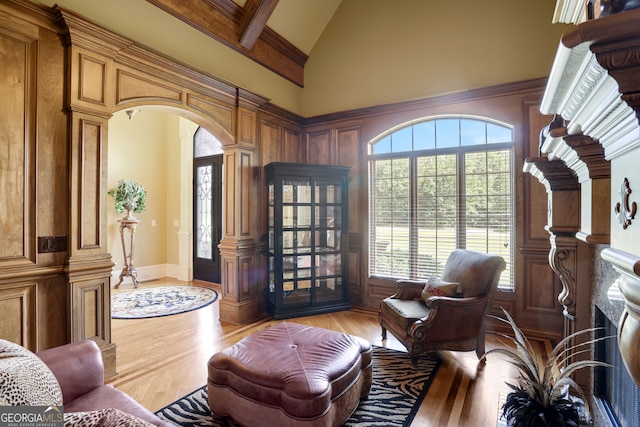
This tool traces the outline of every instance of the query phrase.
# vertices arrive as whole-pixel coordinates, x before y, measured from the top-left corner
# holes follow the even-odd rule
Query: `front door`
[[[194,279],[220,283],[220,257],[218,246],[220,242],[222,231],[222,165],[223,155],[212,155],[194,159],[194,177],[193,196],[194,228],[193,232],[194,240],[194,258],[193,262],[194,272]]]

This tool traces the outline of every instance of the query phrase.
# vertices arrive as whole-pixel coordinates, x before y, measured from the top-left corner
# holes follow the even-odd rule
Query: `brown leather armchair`
[[[507,267],[502,257],[466,250],[459,249],[451,252],[440,278],[432,277],[426,282],[401,280],[397,282],[398,292],[382,301],[379,312],[379,321],[382,328],[382,339],[387,339],[387,330],[406,347],[412,358],[412,365],[416,368],[419,356],[437,350],[468,351],[475,350],[479,360],[485,351],[486,314],[489,309],[502,272]],[[443,296],[439,289],[454,289],[455,296]]]

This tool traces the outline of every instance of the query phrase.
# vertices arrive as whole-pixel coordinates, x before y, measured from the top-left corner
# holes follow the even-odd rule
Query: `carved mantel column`
[[[551,249],[549,255],[549,261],[550,265],[560,280],[563,288],[557,299],[563,306],[563,313],[565,317],[565,332],[576,330],[572,321],[576,320],[576,281],[578,274],[578,242],[575,236],[579,229],[579,218],[576,214],[580,208],[580,186],[576,177],[561,159],[552,160],[547,157],[533,157],[525,159],[524,171],[529,173],[538,179],[545,187],[548,195],[547,230],[550,235]]]

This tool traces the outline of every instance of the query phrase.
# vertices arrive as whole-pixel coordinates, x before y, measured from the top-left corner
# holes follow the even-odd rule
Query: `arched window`
[[[369,149],[369,250],[369,274],[376,277],[422,279],[440,273],[450,252],[458,247],[503,256],[508,268],[501,276],[500,289],[513,289],[514,195],[513,151],[513,127],[484,118],[459,116],[451,117],[447,116],[414,121],[391,130],[370,142]]]

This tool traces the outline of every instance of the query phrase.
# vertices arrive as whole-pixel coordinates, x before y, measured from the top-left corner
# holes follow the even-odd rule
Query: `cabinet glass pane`
[[[327,236],[327,240],[326,245],[329,249],[334,250],[339,250],[340,248],[340,238],[341,234],[340,230],[329,230],[326,232]]]
[[[310,226],[311,224],[311,206],[309,205],[307,206],[297,206],[297,226],[300,227]]]
[[[330,276],[338,274],[341,274],[340,268],[341,262],[341,254],[328,254],[318,257],[320,258],[319,262],[316,267],[316,276],[319,277],[326,276]]]
[[[318,181],[316,183],[317,190],[315,196],[315,203],[340,203],[341,195],[341,189],[340,185],[330,183],[326,182]]]
[[[331,228],[336,227],[341,227],[341,219],[342,221],[341,213],[342,211],[340,206],[327,205],[329,206],[316,206],[315,212],[316,212],[315,222],[317,227],[327,227]]]
[[[306,182],[308,183],[300,184],[297,187],[297,203],[311,203],[311,187],[310,183]]]
[[[283,235],[283,250],[286,252],[291,253],[291,251],[294,246],[294,232],[292,231],[286,231],[282,233]]]
[[[316,301],[319,302],[323,302],[335,300],[341,298],[343,292],[341,278],[337,277],[335,278],[330,278],[318,280],[316,283],[315,291]]]
[[[294,200],[293,192],[294,186],[290,183],[283,183],[282,188],[282,202],[285,203],[292,203]]]
[[[284,205],[286,206],[282,206],[282,215],[283,227],[287,227],[287,228],[295,226],[294,225],[294,207],[290,205]]]
[[[297,247],[299,253],[309,253],[311,250],[311,232],[307,230],[308,231],[297,231]]]

